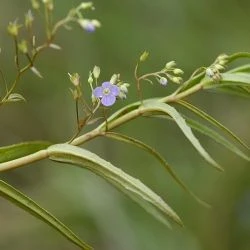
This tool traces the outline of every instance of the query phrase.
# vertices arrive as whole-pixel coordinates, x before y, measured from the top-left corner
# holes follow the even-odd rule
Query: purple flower
[[[101,26],[100,22],[98,20],[92,19],[93,20],[85,19],[79,19],[78,22],[83,29],[90,33],[94,32],[96,29],[96,28]]]
[[[95,26],[92,22],[87,22],[89,23],[86,23],[84,28],[86,31],[91,33],[95,31],[96,27]]]
[[[118,96],[120,92],[120,91],[119,87],[109,82],[103,82],[101,87],[97,87],[93,90],[93,94],[96,98],[100,98],[101,99],[101,103],[105,106],[111,106],[114,104],[116,100],[116,96]]]

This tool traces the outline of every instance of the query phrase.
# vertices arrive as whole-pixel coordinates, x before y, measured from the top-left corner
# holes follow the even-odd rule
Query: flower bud
[[[21,26],[22,25],[18,25],[16,21],[14,22],[10,22],[7,28],[8,31],[10,35],[13,35],[11,36],[17,37],[18,35],[19,29]]]
[[[149,55],[149,52],[145,51],[144,51],[140,57],[140,62],[142,62],[146,61]]]
[[[115,84],[116,84],[116,83],[119,78],[119,74],[114,74],[111,76],[110,83]]]
[[[167,78],[163,77],[159,78],[159,83],[164,86],[166,86],[168,82]]]
[[[176,62],[174,61],[169,61],[171,62],[166,63],[165,67],[166,69],[170,69],[176,66]]]
[[[36,10],[38,10],[40,7],[40,5],[38,1],[36,0],[31,0],[32,8]]]
[[[78,85],[79,87],[80,81],[80,77],[78,73],[73,73],[72,75],[69,73],[68,73],[70,80],[73,84],[73,85],[77,87]]]
[[[120,90],[120,92],[122,92],[126,94],[128,93],[128,87],[131,85],[127,83],[123,83],[123,84],[119,86]]]
[[[26,14],[25,17],[25,24],[26,28],[31,28],[32,24],[34,20],[33,14],[32,13],[30,9]]]
[[[182,80],[182,78],[180,77],[173,77],[172,80],[174,83],[181,84]]]
[[[174,74],[176,75],[180,75],[184,74],[184,71],[178,68],[175,68],[173,71]]]
[[[89,73],[88,82],[91,86],[93,82],[93,80],[92,73],[91,72]]]
[[[48,10],[52,11],[54,8],[53,0],[43,0],[43,3],[47,6],[45,7],[49,9]]]
[[[94,19],[95,20],[83,19],[79,19],[78,22],[81,27],[88,32],[92,33],[93,32],[97,29],[96,28],[101,26],[100,22],[99,21]]]
[[[206,75],[211,78],[215,75],[214,71],[210,68],[207,68],[206,71]]]
[[[21,53],[26,54],[28,53],[28,48],[27,41],[26,40],[22,40],[18,45],[18,48]]]
[[[100,74],[100,67],[96,66],[94,66],[93,73],[94,78],[98,79]]]
[[[214,67],[215,69],[220,70],[224,70],[226,68],[224,67],[220,64],[215,64]]]
[[[80,9],[84,9],[93,8],[93,3],[91,2],[85,2],[81,3],[79,7]]]

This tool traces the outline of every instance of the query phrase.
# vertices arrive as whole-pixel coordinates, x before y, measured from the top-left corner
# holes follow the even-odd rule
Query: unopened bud
[[[164,86],[166,86],[168,82],[167,78],[163,77],[162,76],[159,80],[159,83]]]
[[[94,78],[98,79],[100,75],[100,67],[96,66],[94,66],[93,73]]]
[[[211,78],[213,77],[215,73],[214,72],[211,68],[207,68],[206,71],[206,75]]]
[[[85,2],[81,3],[79,7],[82,9],[94,8],[93,7],[93,3],[91,2]]]
[[[173,77],[172,80],[174,83],[181,84],[182,80],[182,78],[180,77]]]
[[[89,73],[88,82],[91,86],[93,82],[93,80],[92,73],[91,72]]]
[[[184,71],[178,68],[175,68],[173,71],[174,74],[176,75],[180,75],[184,74]]]
[[[28,48],[27,41],[26,40],[22,40],[18,45],[18,48],[21,53],[26,54],[28,53]]]
[[[32,13],[30,9],[26,14],[25,17],[25,24],[26,28],[31,28],[32,24],[34,20],[33,14]]]
[[[144,51],[140,57],[140,61],[142,62],[146,61],[149,55],[149,52],[145,51]]]
[[[78,73],[73,73],[72,75],[69,73],[68,73],[70,80],[73,84],[75,86],[79,86],[80,82],[80,77]]]
[[[165,67],[166,69],[170,69],[176,66],[176,62],[174,61],[169,61],[171,62],[166,63]]]
[[[115,84],[116,84],[116,83],[119,78],[119,74],[113,74],[110,80],[110,83]]]
[[[8,31],[10,35],[17,37],[18,35],[19,29],[21,26],[22,25],[18,25],[16,21],[14,22],[10,22],[7,28]]]
[[[36,10],[38,10],[40,7],[40,5],[38,1],[36,0],[31,0],[32,8]]]
[[[214,67],[216,69],[220,71],[220,70],[224,70],[226,68],[224,67],[220,64],[215,64]]]

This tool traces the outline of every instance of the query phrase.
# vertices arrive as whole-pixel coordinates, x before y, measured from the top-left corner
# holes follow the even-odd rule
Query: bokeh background
[[[45,161],[31,165],[6,173],[1,173],[1,177],[20,189],[62,220],[96,249],[109,250],[231,250],[250,250],[250,165],[206,137],[199,138],[208,151],[225,169],[225,173],[219,173],[208,165],[196,152],[175,125],[168,121],[139,119],[120,128],[119,131],[143,140],[159,150],[193,191],[212,205],[212,209],[206,209],[181,190],[154,159],[138,149],[113,141],[98,139],[84,146],[100,155],[132,175],[140,179],[161,195],[174,208],[184,221],[186,227],[181,229],[175,226],[172,230],[167,229],[138,206],[101,179],[86,171]],[[101,1],[95,0],[96,11],[86,13],[87,17],[100,19],[103,27],[94,34],[88,34],[75,25],[72,31],[61,30],[58,34],[56,41],[64,49],[60,51],[48,50],[41,55],[36,65],[45,78],[39,79],[30,72],[24,76],[17,90],[26,97],[27,103],[16,104],[3,106],[0,111],[0,146],[23,141],[42,139],[57,142],[63,142],[69,139],[75,131],[75,118],[74,105],[69,89],[68,72],[79,72],[87,90],[86,80],[89,72],[95,64],[101,66],[103,80],[109,79],[113,73],[121,73],[122,79],[131,83],[130,93],[126,101],[117,104],[112,111],[136,99],[133,72],[136,61],[142,51],[147,50],[152,54],[142,70],[146,72],[161,68],[167,61],[176,60],[185,73],[185,78],[197,67],[211,64],[218,54],[249,50],[250,38],[250,0],[229,0],[225,1],[207,0],[173,0]],[[7,201],[0,199],[0,250],[32,250],[36,249],[59,250],[71,250],[78,249],[49,227]],[[249,126],[250,122],[249,101],[238,97],[205,92],[191,97],[191,101],[212,115],[233,130],[249,144],[250,140]],[[6,32],[7,23],[17,18],[21,23],[24,14],[30,7],[29,1],[4,0],[0,2],[0,46],[2,50],[0,57],[0,68],[5,72],[7,81],[11,81],[15,74],[13,59],[13,42]],[[55,3],[55,18],[62,18],[70,8],[81,2],[77,0],[57,1]],[[145,85],[144,96],[160,96],[164,93],[160,86]],[[42,39],[44,35],[40,24],[36,24],[36,35]],[[42,21],[37,17],[36,22]]]

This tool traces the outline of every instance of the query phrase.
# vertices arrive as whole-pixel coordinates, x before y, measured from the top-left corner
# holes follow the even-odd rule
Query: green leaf
[[[5,182],[1,180],[0,181],[0,196],[8,200],[26,211],[32,215],[43,221],[56,230],[69,240],[78,246],[82,249],[87,250],[91,250],[92,248],[88,245],[80,240],[72,231],[50,213],[41,207],[31,199],[10,185]]]
[[[232,143],[216,131],[205,125],[199,122],[189,118],[188,117],[183,115],[188,125],[193,129],[200,133],[209,137],[218,143],[222,145],[245,160],[250,161],[250,157],[248,156],[244,153]],[[160,114],[156,115],[152,114],[149,114],[149,116],[159,118],[167,119],[174,122],[173,118],[170,117],[170,116],[163,114],[165,115]]]
[[[21,157],[34,153],[40,150],[45,149],[52,144],[52,143],[45,141],[29,141],[31,142],[26,142],[15,144],[8,146],[0,147],[0,163],[9,161],[14,160]]]
[[[9,95],[7,100],[5,101],[8,102],[19,102],[21,101],[25,102],[26,101],[24,97],[20,94],[17,93],[13,93]]]
[[[250,58],[250,53],[246,52],[239,52],[235,53],[229,56],[228,56],[227,60],[229,64],[230,63],[236,60],[246,58]]]
[[[79,167],[87,169],[103,178],[113,185],[119,190],[124,193],[150,213],[156,218],[165,224],[165,225],[170,226],[167,217],[171,218],[175,222],[180,225],[182,225],[181,221],[177,214],[164,202],[160,196],[159,196],[137,179],[136,179],[122,171],[121,169],[117,168],[110,163],[93,153],[79,147],[74,146],[66,144],[51,145],[48,149],[49,158],[52,160],[79,166]]]
[[[148,111],[152,111],[156,112],[159,111],[169,115],[173,118],[186,137],[200,154],[205,160],[217,169],[221,171],[223,170],[221,166],[211,158],[211,157],[207,152],[202,146],[197,138],[196,138],[191,129],[187,124],[185,120],[177,110],[173,107],[165,103],[161,103],[156,101],[151,101],[149,102],[145,102],[144,105],[148,110]]]
[[[216,90],[216,93],[220,92],[223,93],[239,96],[239,97],[250,98],[250,87],[242,86],[222,86],[218,88],[211,88],[211,90]]]
[[[218,121],[209,115],[205,112],[193,105],[185,101],[181,100],[177,102],[197,115],[220,129],[230,136],[233,139],[237,142],[239,143],[247,149],[249,150],[249,147],[236,135],[230,130]]]
[[[185,184],[181,181],[172,168],[162,156],[153,148],[144,143],[139,140],[136,139],[122,134],[111,132],[106,132],[105,135],[107,137],[121,141],[127,143],[131,144],[139,148],[140,148],[154,156],[168,172],[171,176],[176,182],[178,184],[188,193],[196,200],[201,204],[207,207],[210,207],[210,205],[209,205],[196,196]]]
[[[250,74],[248,73],[222,73],[221,75],[222,79],[219,82],[219,83],[210,82],[210,83],[204,86],[204,89],[218,88],[228,86],[243,86],[249,87],[250,85]]]
[[[214,130],[210,128],[205,125],[194,120],[189,118],[186,118],[186,121],[190,127],[191,127],[197,131],[211,138],[217,142],[224,146],[228,149],[242,158],[248,161],[250,161],[250,157],[248,156],[239,149],[233,144]]]
[[[229,73],[236,73],[241,72],[250,73],[250,64],[244,64],[246,65],[242,65],[238,67],[232,69],[226,72]]]

